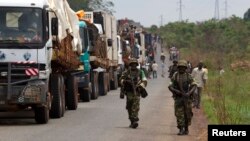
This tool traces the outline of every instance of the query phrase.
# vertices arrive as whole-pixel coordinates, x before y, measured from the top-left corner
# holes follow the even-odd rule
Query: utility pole
[[[219,20],[220,19],[219,14],[220,16],[219,9],[219,0],[215,0],[215,5],[214,18],[215,19]]]
[[[228,4],[227,0],[225,0],[225,18],[227,18],[228,12]]]
[[[179,0],[179,21],[182,21],[182,9],[183,5],[182,4],[182,0]]]
[[[163,26],[163,15],[161,15],[160,18],[160,27]]]

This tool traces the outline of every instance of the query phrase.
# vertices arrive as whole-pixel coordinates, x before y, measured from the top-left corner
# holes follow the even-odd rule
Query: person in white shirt
[[[165,77],[165,63],[163,61],[161,64],[162,71],[162,75],[160,76]]]
[[[193,69],[191,74],[197,84],[197,90],[194,95],[194,103],[193,107],[197,108],[198,109],[200,108],[200,104],[202,91],[205,85],[206,85],[206,81],[208,78],[207,74],[203,67],[203,63],[201,62],[200,61],[197,67]]]
[[[152,65],[153,75],[153,79],[158,77],[157,76],[158,65],[154,60]]]

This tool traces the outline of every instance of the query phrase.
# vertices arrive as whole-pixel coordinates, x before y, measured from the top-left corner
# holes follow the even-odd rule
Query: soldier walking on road
[[[194,81],[194,80],[190,74],[186,72],[187,66],[187,62],[184,60],[180,60],[178,63],[178,70],[173,76],[171,79],[171,83],[168,88],[173,93],[174,103],[175,114],[177,121],[177,127],[179,130],[178,136],[179,135],[186,135],[189,133],[188,126],[192,125],[191,124],[191,120],[193,116],[192,109],[192,95],[194,91],[196,88],[196,84]]]
[[[122,73],[122,75],[120,79],[121,89],[120,98],[123,99],[125,95],[127,100],[126,104],[126,108],[128,112],[128,116],[131,123],[129,127],[132,128],[137,128],[138,126],[138,122],[139,120],[138,115],[140,107],[140,96],[144,99],[147,95],[145,88],[147,84],[147,80],[143,71],[139,69],[137,69],[138,64],[137,59],[133,58],[132,58],[129,63],[129,68]]]

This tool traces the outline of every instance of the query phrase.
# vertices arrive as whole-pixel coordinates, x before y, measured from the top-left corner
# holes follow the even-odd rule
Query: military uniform
[[[127,100],[126,104],[126,108],[128,112],[128,116],[131,123],[130,127],[133,128],[137,128],[139,119],[138,116],[138,115],[140,108],[140,99],[141,95],[144,99],[147,95],[145,88],[147,84],[147,80],[145,76],[144,71],[136,68],[132,69],[131,67],[133,63],[134,64],[138,65],[138,63],[136,59],[131,59],[129,64],[129,68],[123,72],[121,77],[120,80],[121,86],[121,90],[120,97],[123,98],[124,98],[124,94],[126,96],[126,100]]]
[[[169,89],[173,94],[174,102],[175,114],[177,122],[177,128],[181,131],[179,131],[178,135],[183,135],[188,134],[188,126],[192,125],[191,124],[191,120],[193,115],[192,110],[192,95],[196,87],[196,82],[195,84],[194,80],[190,74],[186,72],[187,66],[187,65],[186,61],[183,60],[178,63],[178,70],[173,76],[171,79],[171,84],[169,85]]]

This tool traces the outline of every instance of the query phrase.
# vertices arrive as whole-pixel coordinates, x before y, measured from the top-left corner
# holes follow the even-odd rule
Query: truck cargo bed
[[[69,33],[67,36],[67,37],[62,40],[61,43],[57,43],[56,46],[53,51],[52,65],[57,65],[61,69],[63,68],[67,70],[74,70],[78,68],[80,64],[80,62],[79,55],[74,51],[73,50],[71,42],[72,42],[73,38]]]

